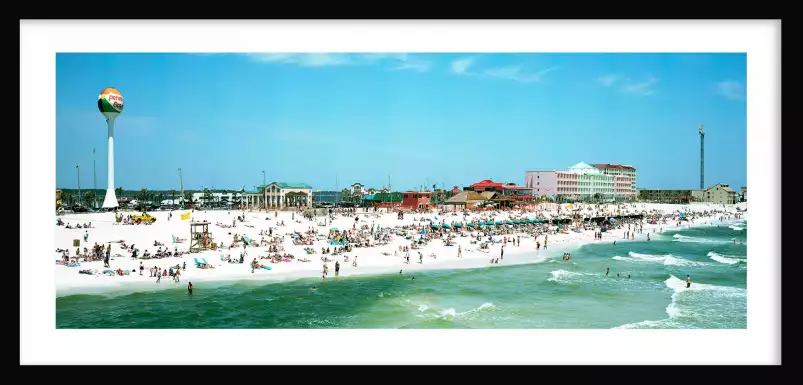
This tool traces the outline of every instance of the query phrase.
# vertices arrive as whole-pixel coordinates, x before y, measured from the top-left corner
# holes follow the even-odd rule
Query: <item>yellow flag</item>
[[[185,213],[181,214],[181,220],[189,220],[190,218],[190,212]]]

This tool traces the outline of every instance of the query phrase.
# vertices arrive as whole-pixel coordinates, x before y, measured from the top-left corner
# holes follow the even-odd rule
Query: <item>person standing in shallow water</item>
[[[190,294],[191,295],[193,290],[193,286],[191,282],[189,282],[188,285],[188,294]]]
[[[690,275],[687,275],[686,284],[686,288],[690,288],[691,284]]]

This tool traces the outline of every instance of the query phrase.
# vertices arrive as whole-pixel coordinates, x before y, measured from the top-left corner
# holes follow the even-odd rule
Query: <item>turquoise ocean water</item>
[[[611,244],[589,244],[573,251],[571,261],[556,260],[526,265],[504,266],[503,262],[488,268],[418,272],[413,280],[397,274],[349,277],[328,280],[308,279],[277,283],[228,283],[211,287],[196,287],[193,295],[187,295],[185,285],[173,289],[123,294],[59,296],[56,301],[56,323],[58,328],[443,328],[684,328],[731,329],[746,328],[747,222],[739,221],[715,226],[676,230],[651,235],[652,240]],[[693,281],[692,289],[685,289],[685,278],[688,273]],[[631,278],[617,278],[616,273],[629,274]],[[604,276],[607,266],[612,270],[609,277]]]

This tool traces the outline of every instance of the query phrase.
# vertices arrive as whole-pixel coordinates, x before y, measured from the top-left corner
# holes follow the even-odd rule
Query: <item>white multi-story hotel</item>
[[[581,162],[572,166],[566,171],[527,171],[525,177],[526,187],[532,188],[534,196],[563,197],[573,199],[580,199],[596,197],[603,199],[629,198],[635,196],[632,178],[628,175],[617,174],[619,175],[606,174],[597,166]]]
[[[595,167],[600,170],[603,174],[607,175],[611,175],[615,176],[620,175],[629,177],[631,181],[631,194],[635,197],[637,192],[636,187],[636,170],[634,167],[627,165],[601,164],[591,164]]]

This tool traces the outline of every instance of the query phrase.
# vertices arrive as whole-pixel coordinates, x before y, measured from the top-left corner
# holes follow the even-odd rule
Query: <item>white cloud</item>
[[[658,82],[657,78],[651,76],[644,81],[640,82],[633,82],[630,78],[626,79],[626,83],[621,89],[623,92],[646,96],[654,93],[653,86]]]
[[[458,75],[471,76],[480,76],[501,79],[509,80],[526,83],[540,82],[544,75],[559,68],[553,67],[536,72],[526,72],[521,65],[508,67],[492,68],[484,70],[480,72],[475,72],[471,70],[474,66],[476,60],[472,57],[468,57],[455,60],[451,62],[451,68],[452,72]]]
[[[744,99],[745,95],[745,89],[741,82],[735,81],[730,80],[728,81],[717,82],[717,93],[720,95],[732,100],[740,100]]]
[[[644,81],[637,82],[630,78],[617,74],[608,74],[596,78],[595,81],[602,86],[612,88],[614,85],[621,84],[621,87],[617,88],[622,92],[644,96],[650,95],[655,93],[654,87],[659,81],[659,79],[652,76],[650,76]]]
[[[645,96],[650,95],[654,93],[653,88],[660,80],[652,76],[648,77],[646,80],[639,82],[633,81],[631,78],[616,74],[608,74],[596,78],[595,81],[602,86],[610,88],[617,84],[621,84],[620,91],[622,92]]]
[[[364,65],[383,63],[395,62],[397,65],[387,68],[391,70],[410,70],[420,72],[426,72],[430,67],[430,63],[412,55],[404,53],[293,53],[252,53],[246,55],[253,60],[259,62],[289,64],[305,67],[322,67],[331,66]]]
[[[602,85],[606,87],[610,87],[611,86],[616,82],[621,79],[621,76],[620,76],[616,74],[609,74],[600,77],[596,79],[597,82]]]
[[[431,66],[429,62],[422,60],[421,59],[405,53],[393,55],[395,56],[390,59],[397,62],[399,64],[396,66],[388,69],[395,70],[409,70],[419,72],[424,72],[429,70]]]
[[[543,76],[548,73],[558,69],[558,67],[553,67],[532,73],[528,73],[522,70],[522,66],[513,66],[515,67],[510,67],[490,69],[486,70],[485,74],[492,77],[526,83],[538,82],[542,80]]]
[[[451,69],[455,74],[464,75],[471,74],[467,71],[473,63],[474,59],[472,58],[464,58],[455,60],[451,64]]]

